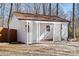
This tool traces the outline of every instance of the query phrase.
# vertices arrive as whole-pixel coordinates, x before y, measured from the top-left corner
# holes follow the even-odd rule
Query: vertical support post
[[[37,23],[37,41],[36,39],[37,43],[39,38],[38,37],[38,21]]]
[[[41,23],[37,22],[37,43],[39,43],[40,37],[40,24]]]
[[[39,35],[38,44],[40,40],[39,41],[40,37],[40,21],[38,25],[39,25]]]
[[[54,27],[52,28],[52,33],[53,33],[53,29]],[[52,27],[54,24],[52,23]],[[52,37],[52,41],[53,41],[53,37]],[[52,35],[53,36],[53,35]]]
[[[28,20],[27,23],[27,44],[28,46],[28,41],[29,38],[28,35],[29,37],[28,33],[29,35],[28,30],[29,30],[28,27]]]
[[[62,40],[62,22],[60,25],[60,32],[61,42]]]

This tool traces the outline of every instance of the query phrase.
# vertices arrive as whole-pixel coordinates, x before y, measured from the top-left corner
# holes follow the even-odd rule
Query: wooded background
[[[66,19],[70,21],[69,31],[69,35],[73,37],[74,37],[74,35],[75,33],[77,37],[79,37],[79,4],[77,3],[78,4],[71,3],[70,2],[71,7],[68,7],[72,9],[67,11],[65,10],[64,12],[63,6],[64,8],[67,6],[64,6],[70,3],[1,3],[0,4],[0,26],[3,27],[9,28],[9,21],[10,21],[12,16],[12,12],[16,11],[19,12],[27,13],[40,14],[44,15],[55,16],[53,15],[59,16]],[[74,31],[75,28],[75,32]]]

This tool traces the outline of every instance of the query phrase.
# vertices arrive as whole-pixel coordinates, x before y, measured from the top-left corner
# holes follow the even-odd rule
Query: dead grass
[[[57,42],[53,43],[54,42],[50,43],[46,43],[34,44],[30,45],[22,44],[12,44],[4,43],[6,44],[0,43],[0,55],[3,56],[4,55],[11,56],[15,55],[16,56],[20,56],[18,55],[25,56],[30,55],[30,56],[34,55],[34,56],[38,55],[39,57],[39,55],[44,56],[42,55],[47,56],[52,56],[56,55],[54,56],[60,55],[58,56],[63,55],[61,56],[65,55],[68,56],[68,55],[72,56],[70,55],[79,55],[79,42]]]

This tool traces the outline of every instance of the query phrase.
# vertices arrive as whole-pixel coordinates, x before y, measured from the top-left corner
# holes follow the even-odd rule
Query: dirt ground
[[[4,43],[0,43],[0,56],[75,56],[73,55],[78,56],[79,54],[79,42],[42,42],[38,44],[25,45],[27,44],[14,44]]]

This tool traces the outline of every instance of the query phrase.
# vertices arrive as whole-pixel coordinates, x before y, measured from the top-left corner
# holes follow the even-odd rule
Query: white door
[[[32,36],[33,38],[32,31],[32,24],[30,20],[28,23],[27,21],[27,44],[31,44],[32,42]]]
[[[67,23],[63,23],[62,26],[62,38],[63,40],[67,40],[68,36],[68,24]]]
[[[61,24],[57,24],[57,23],[52,26],[54,26],[53,31],[53,41],[61,41]]]
[[[28,44],[37,43],[37,25],[35,21],[29,21],[27,25],[28,25],[27,29],[28,27],[27,33],[28,31],[27,36],[27,42]]]

